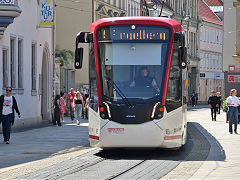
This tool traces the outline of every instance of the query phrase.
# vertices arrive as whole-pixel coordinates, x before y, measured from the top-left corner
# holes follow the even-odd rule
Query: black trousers
[[[218,115],[219,113],[220,115],[221,105],[221,104],[219,104],[217,108]]]
[[[213,121],[215,119],[216,121],[216,117],[217,107],[212,107],[211,110],[211,115]]]
[[[54,125],[58,124],[58,126],[61,126],[60,115],[60,108],[59,107],[55,107],[54,112],[54,116],[53,123]]]
[[[2,115],[2,128],[4,140],[4,142],[9,141],[10,139],[11,124],[13,120],[13,114],[8,114],[10,115]]]

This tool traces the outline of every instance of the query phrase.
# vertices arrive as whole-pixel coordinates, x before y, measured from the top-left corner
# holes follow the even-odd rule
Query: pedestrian
[[[64,122],[64,115],[66,111],[66,103],[65,94],[66,93],[62,92],[61,92],[60,96],[61,94],[60,101],[60,115],[62,122],[63,124]]]
[[[238,112],[239,100],[237,96],[237,91],[236,89],[232,89],[230,92],[230,96],[227,99],[228,110],[229,124],[229,133],[231,134],[233,133],[232,129],[232,125],[234,122],[234,131],[236,135],[237,133],[238,116]]]
[[[220,114],[221,107],[222,101],[221,93],[219,92],[216,93],[217,95],[218,102],[217,113]]]
[[[86,111],[87,109],[86,108],[86,104],[87,100],[89,97],[89,89],[86,89],[86,92],[84,96],[85,97],[84,100],[85,98],[84,112],[85,118],[88,119],[88,112]]]
[[[0,118],[2,122],[2,128],[4,140],[4,143],[9,144],[10,137],[11,125],[14,125],[15,115],[14,109],[18,115],[18,118],[22,117],[21,116],[18,107],[17,102],[15,97],[11,95],[12,88],[11,87],[7,87],[6,90],[6,95],[2,95],[0,98]]]
[[[195,106],[199,105],[198,104],[198,93],[196,91],[195,96]]]
[[[195,93],[193,91],[191,98],[192,107],[193,107],[197,104],[195,104],[196,100]]]
[[[86,119],[88,119],[88,115],[89,103],[89,96],[86,100],[84,108],[85,113],[86,117]]]
[[[73,122],[75,117],[74,116],[74,99],[76,95],[76,94],[73,88],[71,88],[70,91],[67,96],[67,101],[69,105],[71,119],[73,124]]]
[[[81,116],[83,120],[85,117],[84,107],[85,105],[84,103],[83,105],[82,107],[83,107],[82,109],[82,113]],[[85,104],[86,99],[85,96],[85,94],[81,93],[81,97],[82,97]]]
[[[54,104],[55,106],[54,111],[54,115],[53,124],[56,125],[57,123],[58,126],[62,126],[60,119],[60,95],[56,95]]]
[[[77,90],[76,96],[74,101],[75,105],[76,121],[77,125],[80,125],[80,121],[82,116],[82,110],[84,106],[84,100],[82,94],[78,91]]]
[[[216,115],[218,104],[218,99],[216,95],[215,96],[215,92],[213,89],[212,94],[209,98],[208,101],[209,106],[211,109],[211,113],[212,121],[216,121]]]

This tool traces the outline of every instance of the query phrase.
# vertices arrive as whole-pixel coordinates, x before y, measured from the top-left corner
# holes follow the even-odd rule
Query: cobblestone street
[[[210,114],[210,109],[205,106],[199,108],[189,109],[188,114],[188,142],[184,147],[177,151],[161,150],[113,150],[103,151],[97,148],[90,148],[88,142],[87,121],[80,126],[76,126],[70,123],[66,123],[63,127],[58,128],[52,126],[20,132],[12,133],[11,145],[0,144],[0,156],[1,160],[0,179],[92,179],[174,179],[240,179],[240,157],[237,150],[240,146],[239,135],[228,133],[228,125],[226,122],[226,113],[217,116],[217,121],[211,121]]]

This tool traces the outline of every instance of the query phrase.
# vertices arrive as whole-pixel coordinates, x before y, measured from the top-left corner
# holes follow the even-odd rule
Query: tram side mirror
[[[180,47],[179,46],[178,51],[179,65],[181,69],[185,69],[187,65],[187,48],[185,47]]]
[[[81,69],[82,68],[83,56],[83,48],[79,47],[77,47],[75,51],[75,68],[77,69]]]
[[[76,69],[80,69],[82,68],[83,56],[83,49],[82,47],[78,47],[79,43],[88,43],[93,41],[93,34],[88,32],[79,32],[77,35],[76,39],[75,50],[75,67]]]

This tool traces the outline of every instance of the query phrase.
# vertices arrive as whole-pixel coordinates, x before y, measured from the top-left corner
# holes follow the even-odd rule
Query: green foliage
[[[223,102],[223,111],[225,112],[229,111],[228,110],[227,101],[226,103],[227,99],[226,98]]]
[[[57,44],[55,51],[55,57],[59,59],[58,60],[61,64],[62,66],[70,64],[69,63],[69,61],[73,61],[74,56],[74,52],[70,50],[64,49],[60,50],[58,45]]]
[[[68,108],[66,108],[65,115],[67,117],[71,116],[70,115],[70,109]]]

